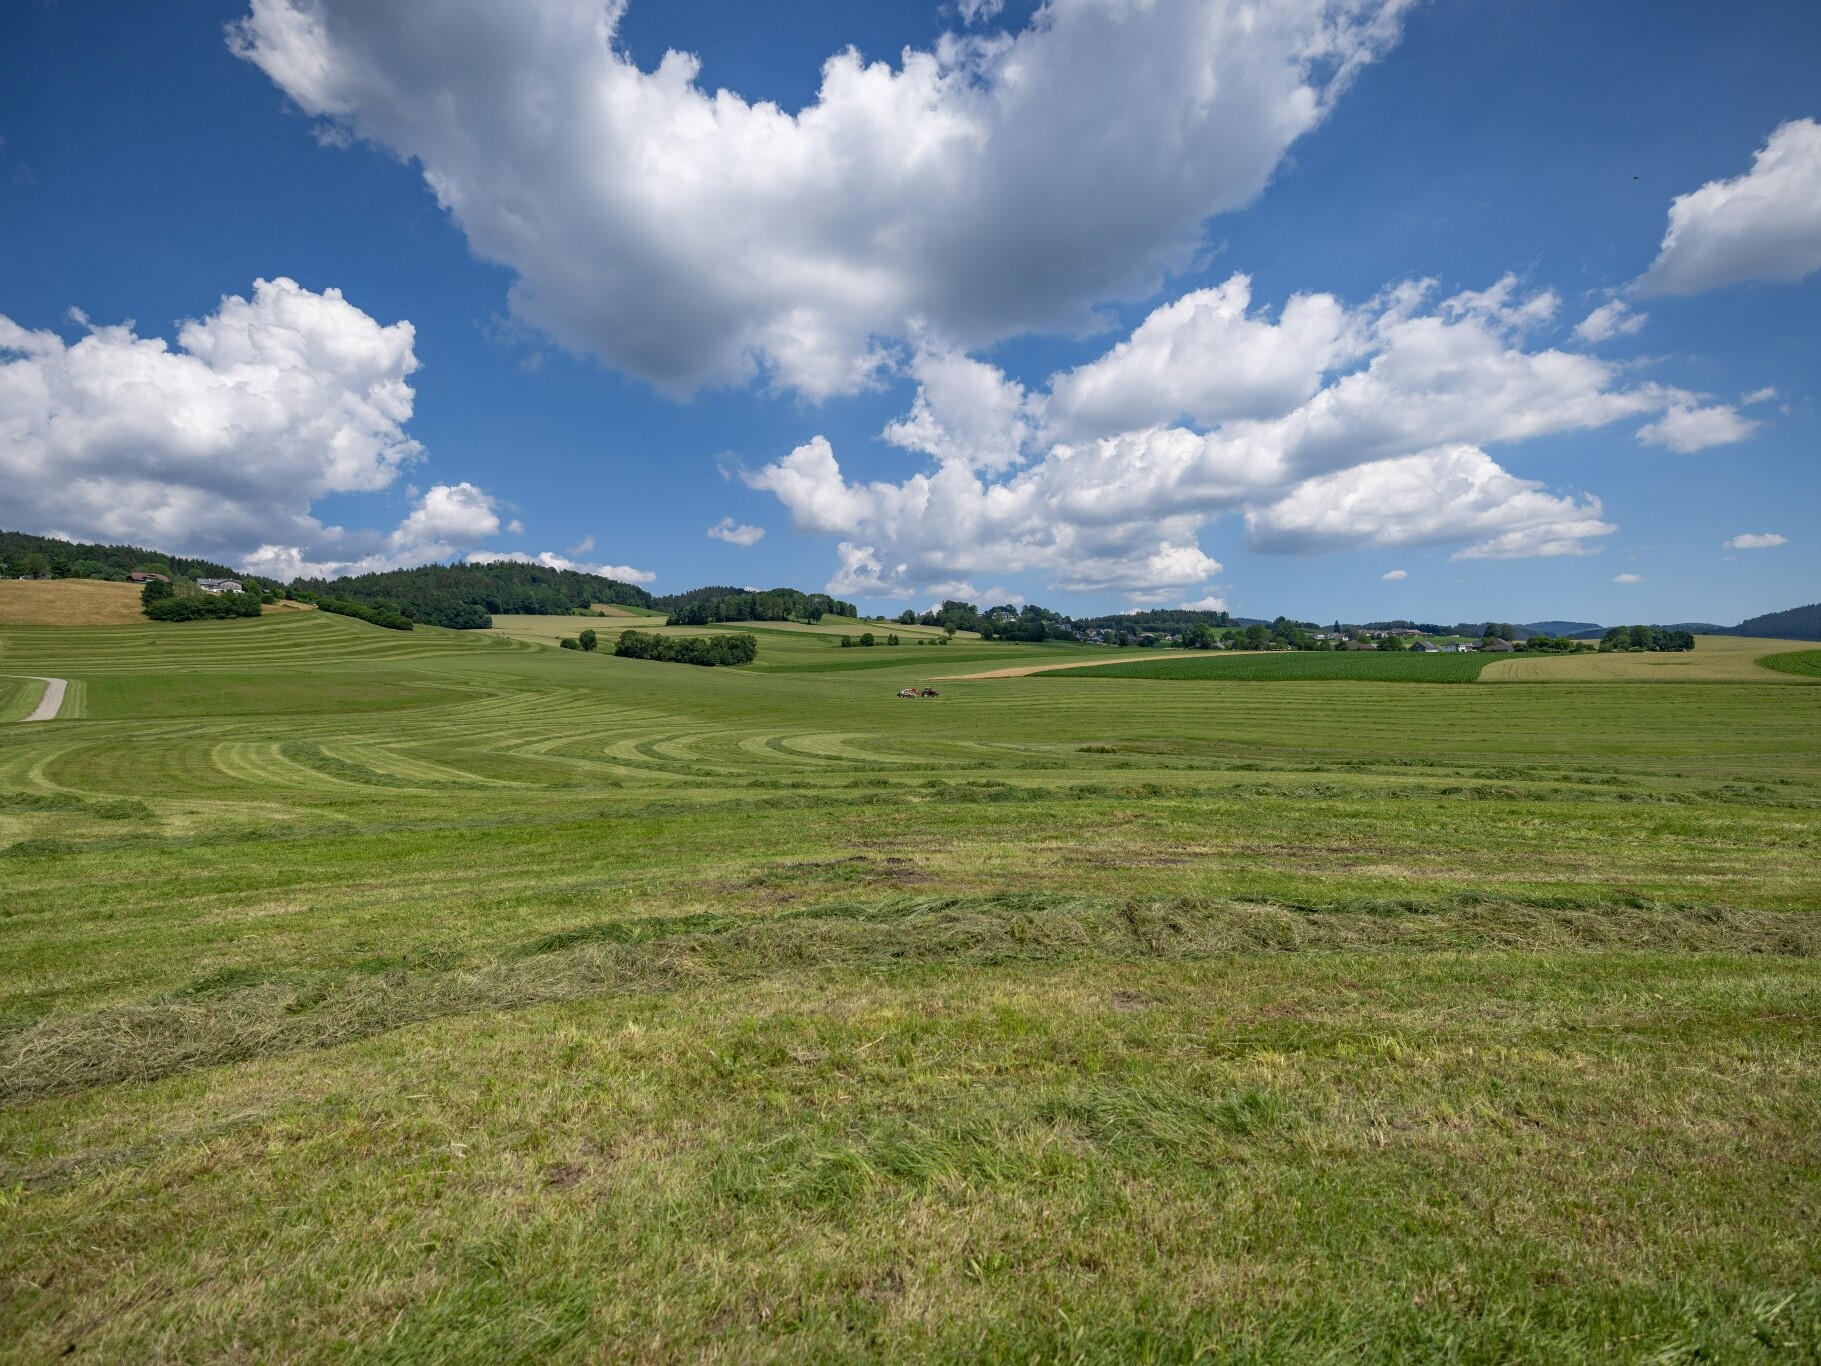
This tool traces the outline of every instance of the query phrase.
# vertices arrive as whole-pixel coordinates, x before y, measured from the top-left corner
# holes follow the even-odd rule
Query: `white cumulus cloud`
[[[753,525],[736,525],[732,517],[724,517],[721,521],[708,529],[706,534],[709,538],[718,540],[743,547],[751,547],[766,535],[764,528]]]
[[[1750,172],[1732,179],[1712,181],[1672,201],[1667,229],[1658,257],[1637,285],[1644,294],[1690,294],[1747,281],[1796,281],[1821,268],[1821,123],[1806,117],[1779,126],[1755,156]]]
[[[1180,610],[1217,612],[1229,611],[1229,603],[1226,598],[1218,595],[1210,595],[1193,601],[1185,601],[1179,604]]]
[[[815,102],[795,112],[700,85],[698,59],[673,50],[648,72],[631,61],[615,34],[627,0],[429,0],[407,7],[356,0],[255,0],[229,40],[304,111],[414,163],[479,255],[513,269],[512,312],[566,344],[674,392],[767,376],[814,398],[866,387],[919,327],[944,346],[970,348],[1025,331],[1094,326],[1096,304],[1151,295],[1169,270],[1191,264],[1208,218],[1251,202],[1294,142],[1321,122],[1359,69],[1395,43],[1405,0],[1170,0],[1050,0],[1021,32],[948,32],[929,50],[906,49],[894,64],[868,61],[851,48],[827,58]],[[966,19],[991,18],[995,5],[968,0]]]
[[[1503,468],[1484,448],[1699,405],[1699,397],[1655,384],[1629,384],[1621,369],[1586,354],[1525,344],[1558,307],[1552,291],[1526,293],[1510,275],[1488,288],[1436,299],[1429,281],[1400,285],[1353,309],[1325,295],[1296,296],[1274,318],[1252,304],[1249,281],[1242,275],[1159,308],[1100,359],[1054,377],[1051,393],[1028,393],[985,362],[946,355],[923,375],[910,414],[885,435],[932,458],[930,467],[894,481],[849,482],[829,441],[819,436],[744,478],[781,499],[796,529],[838,539],[834,592],[892,596],[1015,573],[1041,574],[1056,588],[1123,591],[1134,601],[1203,581],[1215,572],[1196,539],[1219,515],[1243,512],[1253,550],[1306,554],[1366,547],[1457,543],[1465,559],[1584,554],[1613,529],[1593,496],[1550,491]]]
[[[1280,417],[1315,395],[1325,372],[1360,349],[1347,314],[1337,300],[1326,294],[1293,296],[1275,322],[1252,313],[1250,277],[1238,273],[1219,286],[1195,291],[1154,310],[1130,336],[1097,360],[1054,378],[1046,411],[1051,433],[1061,439],[1091,438],[1179,420],[1206,427],[1231,419]]]
[[[54,526],[77,538],[137,544],[237,561],[262,547],[306,561],[385,553],[388,536],[325,526],[311,514],[312,503],[328,494],[382,491],[423,451],[404,429],[413,408],[414,330],[408,321],[383,326],[331,288],[318,294],[283,278],[256,281],[251,298],[227,296],[213,314],[183,323],[174,342],[138,335],[130,325],[94,326],[73,343],[0,317],[0,522],[19,527]],[[463,502],[467,495],[439,485],[411,515],[429,540],[492,516]]]
[[[1743,417],[1730,405],[1700,406],[1692,401],[1674,403],[1661,418],[1638,429],[1638,438],[1645,443],[1659,445],[1684,454],[1693,453],[1713,446],[1737,443],[1749,437],[1761,424],[1756,420]]]
[[[1729,539],[1723,543],[1725,548],[1740,550],[1774,548],[1788,543],[1788,538],[1778,533],[1743,533]]]
[[[1614,577],[1613,582],[1622,585],[1633,585],[1643,582],[1643,576],[1635,573],[1622,573]]]
[[[443,542],[459,545],[477,545],[500,530],[500,521],[493,498],[471,483],[464,482],[454,485],[439,485],[429,489],[393,535],[402,544],[416,545]]]
[[[1599,343],[1615,336],[1632,335],[1641,330],[1648,318],[1647,314],[1633,311],[1624,300],[1614,299],[1595,309],[1575,327],[1575,335],[1586,342]]]
[[[554,552],[546,551],[533,554],[521,551],[496,552],[492,551],[474,551],[466,557],[468,562],[479,564],[506,562],[540,565],[547,568],[572,571],[601,576],[625,582],[641,584],[653,582],[657,576],[654,572],[641,570],[630,566],[599,563],[579,562]]]
[[[1592,553],[1585,540],[1617,530],[1602,520],[1599,500],[1547,493],[1541,484],[1512,476],[1480,449],[1458,445],[1410,456],[1373,462],[1304,482],[1280,501],[1246,512],[1247,542],[1254,549],[1293,553],[1312,548],[1327,550],[1371,545],[1390,546],[1476,541],[1454,557],[1465,559]]]
[[[1407,570],[1395,569],[1386,572],[1380,576],[1384,582],[1401,582],[1409,578]]]

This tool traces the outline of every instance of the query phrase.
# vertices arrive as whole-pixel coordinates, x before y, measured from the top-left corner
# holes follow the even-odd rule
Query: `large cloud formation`
[[[481,255],[515,270],[514,313],[568,345],[676,393],[765,374],[776,384],[818,398],[872,384],[898,341],[921,330],[944,348],[969,349],[1022,331],[1090,326],[1097,303],[1153,295],[1168,270],[1191,263],[1206,219],[1254,199],[1292,143],[1319,123],[1358,70],[1394,42],[1405,0],[1050,0],[1023,31],[946,34],[932,51],[905,50],[895,67],[848,50],[827,59],[816,102],[795,113],[698,84],[698,60],[675,51],[644,72],[615,43],[625,0],[432,0],[406,7],[355,0],[254,0],[230,41],[305,111],[420,164],[427,183]],[[991,19],[997,5],[968,4],[967,19]]]
[[[328,494],[386,489],[422,451],[404,430],[413,408],[414,332],[409,321],[383,326],[331,289],[318,294],[284,278],[256,282],[251,299],[229,295],[212,315],[182,324],[175,347],[125,326],[95,326],[71,345],[51,331],[30,331],[0,317],[0,500],[10,524],[53,528],[70,536],[226,553],[266,543],[321,544],[330,533],[310,513],[311,504]]]
[[[932,458],[934,467],[897,482],[849,483],[829,442],[819,437],[744,477],[785,504],[798,531],[837,537],[839,562],[830,590],[874,598],[966,589],[977,577],[1036,572],[1064,591],[1123,591],[1135,601],[1155,600],[1209,580],[1221,567],[1198,547],[1198,533],[1221,513],[1243,513],[1249,547],[1268,553],[1318,553],[1370,546],[1461,545],[1460,559],[1587,554],[1613,529],[1593,496],[1553,492],[1504,470],[1484,448],[1655,415],[1638,436],[1683,451],[1742,439],[1753,426],[1732,409],[1659,384],[1626,384],[1621,369],[1590,355],[1529,343],[1530,333],[1550,325],[1560,303],[1549,290],[1525,294],[1514,277],[1436,301],[1431,281],[1400,285],[1353,309],[1329,295],[1296,295],[1274,317],[1252,306],[1250,280],[1240,275],[1162,306],[1099,359],[1052,378],[1047,393],[1032,394],[984,363],[950,356],[918,358],[919,387],[910,415],[886,428],[886,439]]]
[[[1821,123],[1803,118],[1779,126],[1756,154],[1751,171],[1733,179],[1712,181],[1672,201],[1666,234],[1656,261],[1638,283],[1641,293],[1683,295],[1748,281],[1790,282],[1821,269]]]
[[[227,296],[213,314],[183,323],[175,343],[138,335],[131,325],[91,326],[74,342],[0,318],[0,522],[80,540],[133,544],[226,560],[245,570],[286,579],[456,559],[501,531],[498,502],[472,483],[437,484],[416,495],[408,515],[390,532],[324,525],[311,509],[324,496],[387,490],[424,452],[405,429],[413,411],[414,329],[407,320],[383,326],[332,288],[317,293],[280,278],[256,281],[251,297]]]

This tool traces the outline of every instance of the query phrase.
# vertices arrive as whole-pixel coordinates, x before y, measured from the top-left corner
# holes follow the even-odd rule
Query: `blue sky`
[[[1736,620],[1817,598],[1821,372],[1821,10],[1803,3],[1614,5],[1285,0],[1249,26],[1232,0],[1019,3],[744,6],[700,0],[436,0],[404,9],[337,0],[241,0],[173,6],[31,0],[0,13],[0,497],[0,526],[216,554],[273,573],[518,553],[636,575],[659,593],[710,582],[830,588],[871,606],[923,606],[947,594],[1101,611],[1196,602],[1318,618]]]

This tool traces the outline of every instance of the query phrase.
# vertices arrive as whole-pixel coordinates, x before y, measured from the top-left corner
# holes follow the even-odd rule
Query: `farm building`
[[[244,588],[240,581],[229,579],[201,578],[196,581],[198,588],[207,593],[215,594],[244,592]]]

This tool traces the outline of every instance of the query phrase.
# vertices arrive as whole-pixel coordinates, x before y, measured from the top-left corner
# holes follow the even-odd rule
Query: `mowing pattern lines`
[[[704,670],[302,613],[189,626],[0,630],[6,669],[69,678],[63,720],[0,728],[0,1332],[20,1358],[331,1358],[1159,1360],[1234,1359],[1747,1360],[1821,1340],[1821,1032],[1821,689],[1619,681],[1473,687],[1328,680],[987,679],[949,682],[927,703],[893,695],[931,671],[1087,653],[990,645],[842,651],[814,632],[767,634],[758,668]]]

